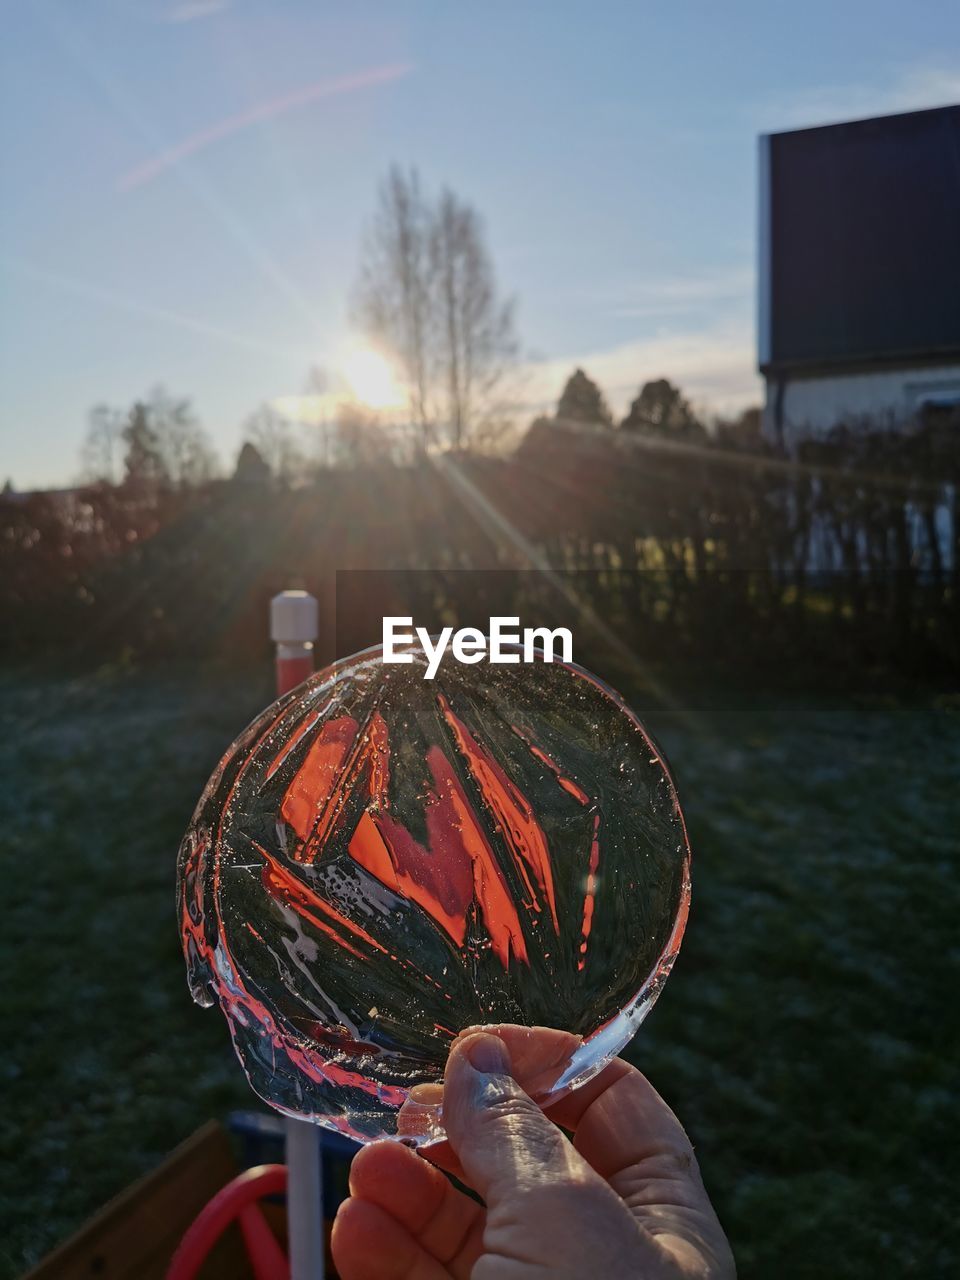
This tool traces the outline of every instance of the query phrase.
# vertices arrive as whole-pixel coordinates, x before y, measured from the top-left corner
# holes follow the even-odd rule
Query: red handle
[[[171,1261],[166,1274],[166,1280],[194,1280],[207,1257],[228,1226],[235,1221],[239,1221],[256,1280],[289,1280],[289,1263],[256,1203],[260,1199],[285,1192],[287,1184],[287,1168],[282,1165],[264,1165],[249,1169],[235,1178],[209,1201],[185,1233]]]

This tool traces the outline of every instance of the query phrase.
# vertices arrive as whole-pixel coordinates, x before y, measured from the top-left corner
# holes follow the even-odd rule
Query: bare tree
[[[254,445],[257,451],[275,478],[289,484],[304,472],[305,462],[303,451],[289,421],[269,405],[263,404],[248,417],[244,426],[244,439]]]
[[[484,240],[482,226],[476,211],[448,189],[443,190],[434,215],[431,238],[431,270],[437,327],[435,347],[440,385],[446,388],[446,418],[454,447],[460,449],[484,412],[490,409],[490,397],[517,351],[513,325],[513,301],[498,301],[494,271]]]
[[[393,457],[393,448],[389,433],[380,421],[376,412],[362,405],[345,401],[338,409],[336,420],[337,441],[336,452],[338,465],[346,467],[357,467],[381,464],[391,461]]]
[[[502,409],[495,396],[517,352],[513,303],[500,300],[479,214],[447,188],[434,204],[424,197],[416,171],[405,173],[395,166],[381,188],[378,210],[365,244],[357,293],[357,316],[372,338],[391,349],[401,361],[410,391],[411,413],[421,429],[423,443],[438,437],[441,423],[457,449],[476,437],[484,423]]]
[[[365,240],[356,297],[356,311],[360,322],[373,339],[392,349],[401,361],[409,390],[411,413],[422,432],[425,443],[428,436],[429,359],[428,355],[431,297],[429,245],[431,216],[415,168],[406,173],[398,166],[393,166],[379,189],[378,206]]]
[[[108,405],[101,403],[89,410],[87,430],[81,450],[81,479],[86,482],[116,483],[119,477],[120,447],[124,421],[122,412]]]
[[[145,406],[150,426],[158,438],[160,452],[166,471],[175,486],[187,487],[204,483],[213,477],[217,470],[217,462],[207,434],[193,412],[190,400],[170,395],[159,385],[152,392]]]
[[[101,403],[89,411],[87,433],[80,453],[83,480],[116,483],[121,479],[132,480],[150,487],[186,487],[204,483],[216,473],[217,463],[207,435],[193,413],[189,399],[173,397],[159,385],[143,401],[137,401],[127,412]]]
[[[121,434],[125,447],[124,462],[125,480],[127,484],[145,492],[153,492],[169,488],[172,478],[163,453],[160,437],[155,427],[147,403],[138,401],[132,406]]]

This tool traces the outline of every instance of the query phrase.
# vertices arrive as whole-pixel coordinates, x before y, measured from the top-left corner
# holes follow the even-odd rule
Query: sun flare
[[[389,362],[377,352],[367,347],[357,347],[348,351],[342,360],[341,371],[351,393],[356,400],[372,409],[381,410],[399,407],[403,402],[402,392]]]

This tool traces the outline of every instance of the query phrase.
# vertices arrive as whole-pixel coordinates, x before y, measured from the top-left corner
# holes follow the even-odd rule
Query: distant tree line
[[[575,583],[566,599],[644,660],[688,658],[837,668],[960,669],[960,425],[955,414],[908,422],[849,421],[786,457],[764,440],[756,406],[726,420],[705,421],[681,389],[663,376],[645,381],[618,420],[599,386],[579,367],[566,379],[553,414],[536,418],[514,449],[503,447],[517,346],[512,303],[500,296],[479,216],[452,192],[426,195],[415,172],[393,168],[384,183],[365,244],[355,300],[358,324],[402,365],[409,403],[400,425],[349,399],[302,419],[271,402],[248,416],[236,464],[227,475],[189,401],[159,388],[124,410],[98,404],[90,413],[79,485],[56,493],[0,492],[0,653],[97,661],[122,656],[235,660],[262,657],[265,601],[284,586],[303,585],[317,592],[340,639],[328,634],[324,654],[332,658],[346,635],[359,646],[376,640],[375,614],[387,608],[379,593],[337,613],[332,589],[338,569],[407,571],[406,598],[391,609],[430,619],[472,618],[482,594],[477,576],[460,571],[548,566]],[[546,580],[524,572],[512,578],[497,611],[524,612]],[[326,407],[323,376],[313,371],[305,401]]]
[[[569,376],[560,396],[555,413],[556,420],[619,428],[625,431],[693,443],[709,443],[711,432],[680,389],[665,377],[644,382],[618,424],[601,389],[580,367]],[[733,419],[716,418],[712,424],[713,436],[722,445],[762,449],[760,409],[750,406]]]
[[[481,216],[471,204],[445,186],[435,196],[426,190],[417,171],[393,165],[379,186],[374,214],[364,234],[352,304],[353,320],[375,349],[385,354],[400,374],[406,409],[383,414],[350,396],[330,395],[327,376],[317,368],[309,371],[306,394],[260,405],[244,421],[239,469],[249,479],[259,475],[284,485],[308,483],[319,469],[366,465],[378,461],[407,462],[430,448],[501,452],[516,423],[519,343],[515,329],[515,300],[501,295]],[[175,490],[203,485],[223,470],[189,400],[158,387],[126,409],[100,403],[90,411],[81,460],[81,481]],[[619,424],[621,429],[697,442],[705,441],[708,429],[679,388],[662,378],[644,383]],[[556,419],[614,426],[614,417],[600,388],[579,367],[570,376],[558,400]],[[735,426],[742,436],[750,427],[759,439],[759,411],[752,411]],[[720,435],[733,424],[713,424]]]
[[[199,486],[222,475],[222,467],[188,397],[173,396],[160,385],[125,410],[100,403],[91,410],[81,452],[80,484],[121,484],[145,493],[183,490]],[[310,482],[321,469],[414,461],[423,448],[422,423],[385,423],[374,409],[343,399],[328,421],[307,424],[294,420],[269,403],[262,404],[244,421],[236,471],[246,482],[273,481],[287,487]],[[708,429],[679,388],[664,378],[645,382],[618,424],[600,388],[579,368],[570,375],[560,395],[554,418],[538,420],[589,424],[686,442],[761,449],[760,410],[750,407],[732,420],[715,419]],[[486,450],[491,438],[478,431],[468,438],[449,436],[446,447]]]
[[[354,618],[336,613],[335,572],[347,569],[416,570],[408,584],[419,617],[473,617],[479,590],[475,575],[460,572],[548,565],[571,581],[584,609],[644,660],[729,661],[778,669],[960,671],[960,424],[928,422],[903,431],[856,423],[803,446],[795,459],[742,444],[737,435],[694,437],[675,396],[658,393],[656,404],[673,406],[676,436],[642,391],[643,421],[635,430],[577,418],[563,399],[564,417],[538,419],[511,455],[424,454],[399,463],[382,454],[347,467],[317,468],[309,481],[282,485],[251,443],[232,477],[180,484],[158,475],[156,459],[141,471],[142,442],[131,432],[125,479],[61,493],[0,496],[0,608],[6,621],[0,644],[8,656],[53,653],[84,663],[120,656],[235,661],[264,657],[264,609],[271,593],[295,584],[319,594],[327,624],[359,645],[376,642],[375,614],[406,611],[410,602],[358,597]],[[509,611],[542,610],[540,574],[520,573]],[[322,654],[332,658],[339,643],[329,633]]]
[[[114,483],[123,482],[136,486],[184,488],[204,483],[216,474],[217,462],[206,433],[194,415],[189,399],[172,397],[159,385],[144,399],[136,402],[125,412],[100,403],[91,410],[81,456],[82,478],[88,482]]]

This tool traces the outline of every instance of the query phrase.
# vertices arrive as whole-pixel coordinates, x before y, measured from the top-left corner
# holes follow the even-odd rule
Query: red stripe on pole
[[[278,696],[282,696],[294,688],[312,675],[314,667],[312,649],[305,654],[295,657],[278,657],[276,663],[276,680]]]

